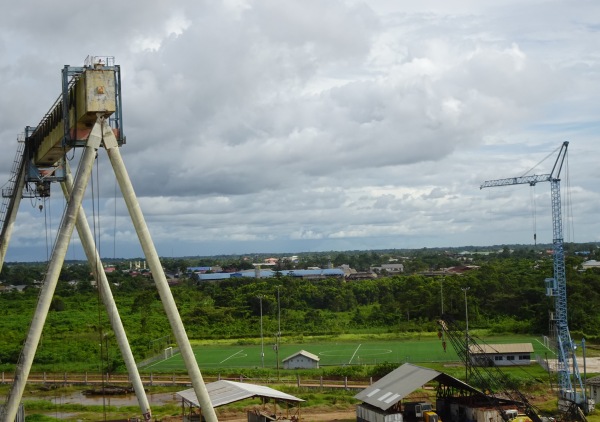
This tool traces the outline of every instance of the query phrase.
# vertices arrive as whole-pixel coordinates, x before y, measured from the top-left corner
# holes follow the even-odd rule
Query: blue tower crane
[[[557,355],[557,369],[559,393],[559,409],[567,411],[574,403],[587,414],[593,410],[594,406],[593,401],[588,401],[583,383],[578,367],[575,352],[576,347],[571,338],[568,326],[565,263],[561,208],[560,185],[560,174],[567,152],[569,141],[564,141],[561,147],[551,172],[547,174],[525,176],[485,181],[479,188],[495,187],[522,184],[533,186],[540,182],[550,182],[551,186],[552,217],[553,229],[553,267],[554,277],[545,279],[547,295],[555,298],[555,315],[554,317]]]

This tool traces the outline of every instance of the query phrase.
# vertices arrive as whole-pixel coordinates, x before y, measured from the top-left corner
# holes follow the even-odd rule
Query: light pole
[[[441,278],[440,283],[440,287],[441,305],[441,314],[443,318],[444,312],[444,305],[443,288],[443,282],[445,281],[444,278]]]
[[[467,292],[471,287],[464,287],[460,289],[464,292],[465,310],[466,327],[465,334],[465,376],[467,383],[468,381],[469,364],[470,359],[469,352],[469,332],[468,315],[468,311]]]
[[[277,293],[278,315],[278,330],[276,338],[276,349],[277,369],[277,373],[278,381],[280,378],[279,354],[280,343],[281,331],[281,317],[280,294],[280,285],[277,286]]]
[[[258,295],[259,300],[260,304],[260,327],[261,347],[261,358],[262,368],[264,368],[264,347],[263,326],[263,314],[262,301],[263,295]]]

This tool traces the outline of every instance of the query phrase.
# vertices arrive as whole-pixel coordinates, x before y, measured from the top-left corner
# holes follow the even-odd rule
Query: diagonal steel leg
[[[96,154],[102,140],[101,126],[105,119],[99,117],[90,134],[79,165],[72,193],[65,212],[63,216],[39,298],[38,303],[16,370],[13,384],[8,396],[2,416],[2,422],[13,422],[15,418],[31,368],[36,351],[64,260],[75,225],[76,220],[91,173]]]
[[[151,411],[149,403],[124,328],[102,264],[101,258],[95,246],[94,238],[90,229],[83,207],[81,207],[78,214],[76,224],[77,231],[88,260],[98,284],[98,288],[103,302],[107,311],[114,333],[135,391],[144,420],[148,421],[151,420]],[[72,191],[73,181],[68,164],[66,162],[66,181],[60,184],[66,199],[68,200]]]
[[[135,228],[162,302],[173,332],[175,336],[197,397],[201,406],[202,413],[208,422],[217,422],[217,418],[188,338],[183,325],[157,253],[141,210],[119,150],[117,142],[110,128],[106,124],[104,134],[104,144]]]

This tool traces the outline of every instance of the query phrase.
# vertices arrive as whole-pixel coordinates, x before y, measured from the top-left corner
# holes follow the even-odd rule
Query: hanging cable
[[[537,244],[537,219],[536,198],[535,185],[533,185],[530,190],[531,199],[532,217],[532,228],[533,232],[534,246],[538,245]]]
[[[546,160],[550,157],[556,155],[557,151],[562,147],[558,147],[544,158],[540,161],[533,167],[528,171],[523,174],[522,177],[524,177],[526,176],[534,170]]]
[[[117,180],[115,177],[114,186],[114,198],[113,196],[114,204],[114,216],[113,235],[113,259],[117,260],[116,259],[116,243],[117,221]]]
[[[97,288],[98,327],[100,347],[100,369],[102,380],[103,402],[103,409],[104,419],[106,422],[106,400],[105,391],[108,381],[108,356],[107,351],[108,347],[104,348],[104,343],[108,341],[104,332],[103,327],[101,307],[102,302],[101,297],[98,269],[99,264],[98,259],[100,253],[99,248],[99,198],[99,170],[98,157],[96,154],[96,173],[95,177],[91,177],[92,216],[93,228],[93,235],[96,252],[92,271]],[[106,352],[106,361],[103,358]],[[102,364],[106,362],[106,367]]]
[[[566,222],[565,227],[566,227],[567,241],[575,242],[572,201],[570,181],[569,165],[568,154],[565,157],[565,172],[564,170],[565,189],[566,193],[564,199],[565,207],[564,205],[566,217],[565,215]]]
[[[50,258],[49,243],[48,214],[48,210],[47,212],[48,207],[44,206],[46,199],[41,197],[42,203],[39,207],[41,212],[43,208],[44,215],[45,234],[46,257],[46,262],[48,262]]]

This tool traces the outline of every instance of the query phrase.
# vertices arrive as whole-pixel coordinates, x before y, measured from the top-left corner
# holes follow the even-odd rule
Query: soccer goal
[[[164,358],[165,360],[170,358],[173,357],[174,354],[173,347],[168,347],[164,349]]]

